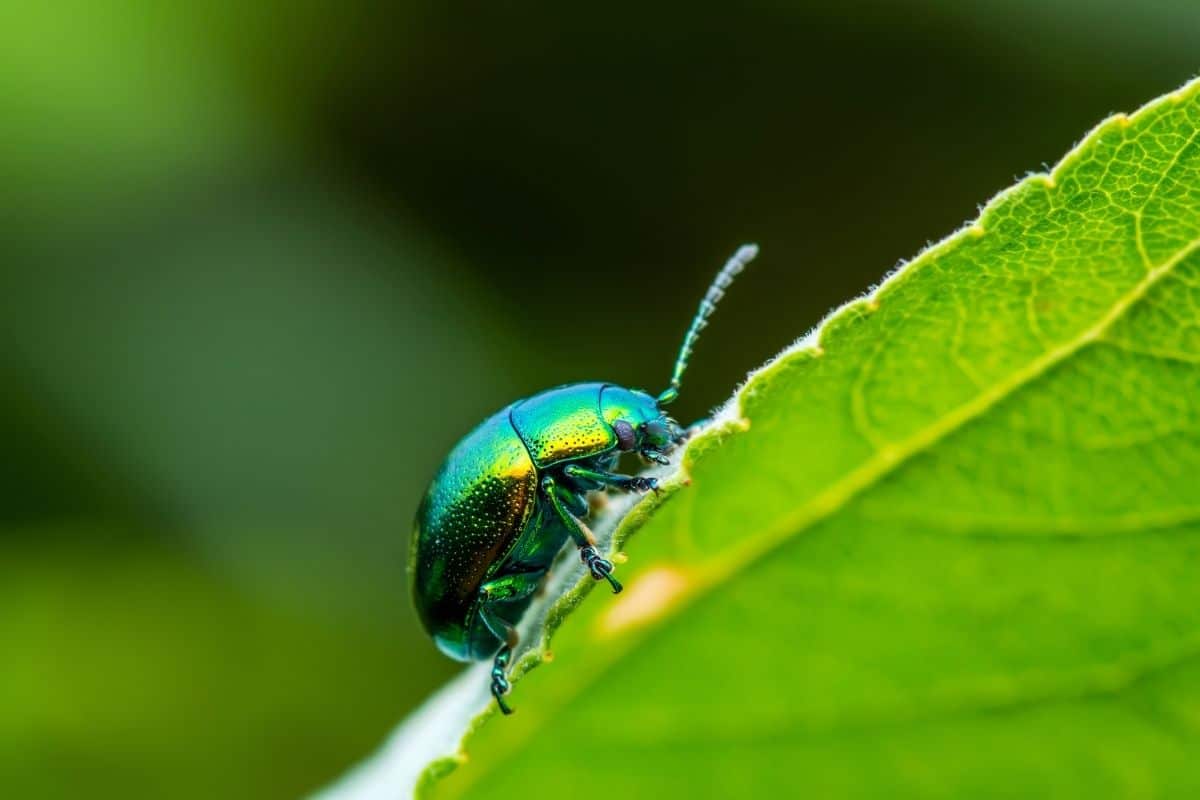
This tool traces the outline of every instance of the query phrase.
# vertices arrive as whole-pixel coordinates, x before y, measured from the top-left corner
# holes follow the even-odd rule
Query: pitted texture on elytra
[[[463,616],[462,610],[472,605],[476,589],[499,563],[528,523],[537,489],[537,473],[524,444],[511,426],[508,407],[483,422],[457,445],[436,477],[417,514],[417,525],[410,548],[410,577],[415,605],[425,624]],[[444,648],[452,645],[453,635],[438,643]]]
[[[644,604],[639,615],[609,613],[613,601],[595,596],[572,612],[553,637],[554,664],[531,672],[515,688],[523,713],[512,720],[487,720],[464,743],[471,760],[433,788],[436,796],[521,794],[531,774],[580,798],[624,796],[1194,795],[1200,786],[1200,351],[1200,84],[1101,125],[1048,176],[1033,176],[994,200],[975,224],[925,252],[871,297],[841,310],[823,326],[813,349],[795,349],[751,378],[736,400],[749,428],[720,442],[704,437],[689,447],[690,485],[657,510],[627,524],[626,595]],[[637,582],[669,569],[678,580],[656,608]],[[579,781],[598,758],[611,765],[600,780]]]
[[[512,423],[520,434],[535,462],[541,467],[586,455],[596,455],[616,446],[616,438],[611,427],[603,419],[600,409],[600,398],[604,383],[589,384],[573,384],[543,393],[516,404],[512,411]],[[589,391],[595,401],[582,406],[579,399]]]

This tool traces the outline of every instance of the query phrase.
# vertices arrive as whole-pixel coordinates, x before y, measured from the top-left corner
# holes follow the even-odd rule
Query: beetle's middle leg
[[[480,604],[478,612],[483,623],[494,636],[503,643],[493,661],[491,691],[504,715],[512,714],[512,709],[504,702],[503,697],[511,688],[507,675],[507,667],[519,639],[516,629],[498,614],[495,608],[496,603],[523,599],[533,594],[541,584],[543,576],[541,572],[530,572],[503,576],[484,583],[479,590]]]
[[[625,491],[633,491],[644,492],[658,489],[658,482],[656,478],[640,476],[631,476],[599,470],[592,469],[576,464],[569,464],[563,468],[565,475],[588,486],[609,487]]]
[[[623,587],[612,575],[613,564],[599,555],[595,548],[596,541],[594,535],[584,523],[568,510],[560,493],[561,491],[552,477],[547,476],[542,481],[541,485],[545,499],[565,526],[574,542],[580,549],[581,558],[595,580],[606,579],[615,593],[621,592]]]

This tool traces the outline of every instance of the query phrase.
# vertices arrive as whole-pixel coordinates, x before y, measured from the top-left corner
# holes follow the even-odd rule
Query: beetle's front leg
[[[564,474],[573,479],[594,485],[611,487],[619,490],[644,492],[658,489],[658,482],[656,478],[640,476],[632,476],[592,469],[576,464],[569,464],[564,469]]]
[[[666,453],[661,450],[654,448],[645,448],[639,451],[640,457],[647,462],[652,462],[664,466],[670,465],[670,460]]]
[[[615,593],[621,592],[623,587],[612,575],[613,564],[599,555],[595,548],[595,537],[587,526],[566,508],[559,494],[559,490],[553,478],[547,476],[541,483],[544,497],[566,527],[573,540],[580,549],[581,558],[595,580],[606,579]]]
[[[534,593],[541,584],[543,572],[510,574],[484,583],[479,590],[480,605],[479,612],[480,618],[491,633],[503,643],[494,659],[491,674],[491,691],[504,715],[512,714],[512,710],[502,698],[511,688],[507,675],[507,667],[519,639],[516,629],[499,615],[494,608],[496,603],[522,599]]]

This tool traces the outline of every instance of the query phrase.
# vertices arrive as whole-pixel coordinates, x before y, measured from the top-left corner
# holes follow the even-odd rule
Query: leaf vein
[[[1109,311],[1092,325],[1073,338],[1049,350],[969,401],[958,406],[907,438],[879,451],[791,514],[786,515],[764,533],[731,552],[724,553],[707,571],[709,586],[743,570],[750,563],[837,510],[905,462],[928,449],[1070,357],[1090,343],[1097,341],[1159,282],[1181,263],[1200,248],[1200,238],[1196,238],[1151,271],[1126,293],[1116,299]]]

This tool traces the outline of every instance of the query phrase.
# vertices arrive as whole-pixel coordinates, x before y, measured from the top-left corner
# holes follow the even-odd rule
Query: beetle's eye
[[[621,451],[632,451],[636,446],[636,435],[633,427],[629,422],[619,419],[613,423],[613,428],[618,440],[618,446]]]

